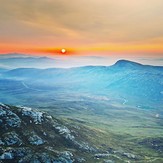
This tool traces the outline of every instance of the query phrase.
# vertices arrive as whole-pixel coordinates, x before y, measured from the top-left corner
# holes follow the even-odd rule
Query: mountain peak
[[[142,66],[142,64],[135,62],[127,60],[118,60],[113,66],[119,67],[123,68],[124,67],[137,68],[141,66]]]

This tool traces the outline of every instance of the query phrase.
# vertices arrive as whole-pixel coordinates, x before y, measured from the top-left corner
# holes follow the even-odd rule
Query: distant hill
[[[114,65],[115,66],[125,67],[134,66],[136,67],[143,66],[142,64],[131,61],[125,60],[121,60],[117,61]]]
[[[8,53],[6,54],[0,54],[0,58],[8,58],[21,57],[28,57],[32,56],[27,54],[13,53]]]
[[[102,93],[106,95],[109,95],[113,97],[122,97],[128,99],[130,101],[134,101],[146,103],[147,101],[155,103],[162,103],[163,97],[163,67],[159,66],[142,65],[142,64],[124,60],[120,60],[112,66],[89,66],[73,68],[65,69],[58,68],[44,69],[22,68],[16,69],[1,73],[1,78],[7,78],[11,79],[22,80],[29,85],[40,90],[45,88],[49,90],[49,91],[54,88],[60,88],[64,90],[74,91],[78,90],[80,92],[87,91],[91,93]]]
[[[0,67],[18,68],[20,67],[25,68],[29,68],[27,67],[31,68],[32,67],[41,68],[54,67],[56,60],[52,58],[46,57],[42,57],[32,56],[17,54],[7,54],[9,55],[5,54],[7,55],[0,55]]]
[[[51,58],[45,57],[38,57],[40,58],[36,57],[14,57],[12,58],[0,58],[0,61],[1,65],[7,66],[12,68],[21,67],[38,67],[42,68],[50,66],[55,65],[55,60]]]
[[[145,65],[135,62],[126,60],[120,60],[116,62],[113,66],[115,69],[115,67],[118,68],[122,69],[125,68],[133,69],[138,70],[138,69],[142,70],[140,69],[144,70],[147,69],[145,70],[154,69],[152,70],[156,69],[157,71],[160,70],[162,71],[163,70],[163,66],[159,66]]]

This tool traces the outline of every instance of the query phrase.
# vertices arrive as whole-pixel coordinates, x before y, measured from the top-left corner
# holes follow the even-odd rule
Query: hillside
[[[3,67],[9,67],[11,69],[13,68],[26,67],[30,68],[31,67],[43,68],[50,67],[54,67],[54,63],[55,64],[57,60],[52,58],[44,57],[39,57],[24,55],[18,55],[20,54],[14,55],[14,54],[12,55],[0,55],[0,66]]]
[[[102,95],[115,101],[124,101],[120,104],[123,104],[125,99],[127,105],[138,107],[153,108],[155,107],[160,108],[162,103],[163,95],[163,67],[159,66],[154,66],[144,65],[137,63],[129,61],[124,60],[120,60],[111,66],[89,66],[73,68],[66,69],[62,68],[39,69],[31,68],[20,68],[7,71],[1,72],[0,81],[1,89],[6,91],[10,91],[4,87],[5,83],[9,80],[12,80],[10,87],[15,88],[15,92],[18,90],[40,90],[39,95],[43,93],[45,97],[47,92],[53,95],[61,92],[65,92],[64,95],[67,96],[66,93],[72,92],[71,93],[78,91],[79,94],[87,93],[92,96],[93,95]],[[23,97],[27,93],[21,93]],[[19,81],[19,87],[16,86]],[[2,101],[7,103],[9,101]],[[35,97],[37,98],[37,94]]]
[[[121,135],[111,134],[108,130],[111,130],[111,127],[106,128],[104,124],[103,125],[96,121],[96,122],[93,126],[92,119],[88,122],[82,120],[77,118],[68,118],[66,121],[61,118],[57,118],[50,115],[45,112],[36,109],[32,109],[28,107],[18,107],[0,104],[0,162],[5,163],[27,163],[25,162],[34,163],[78,163],[82,162],[89,163],[113,163],[140,162],[161,161],[163,147],[162,142],[162,137],[158,137],[154,138],[150,137],[140,138],[127,135]],[[98,118],[94,116],[95,119],[99,119]]]
[[[0,151],[0,160],[4,162],[8,161],[13,162],[43,162],[45,163],[50,162],[54,162],[58,163],[61,162],[65,163],[78,162],[83,162],[84,158],[80,157],[83,153],[89,153],[93,155],[97,150],[89,145],[89,144],[82,139],[74,129],[70,129],[63,124],[58,120],[49,115],[44,112],[25,107],[18,107],[8,106],[0,103],[0,146],[1,144]],[[81,154],[78,156],[79,152]]]
[[[0,162],[12,163],[17,162],[38,162],[70,163],[75,162],[98,163],[153,162],[162,162],[163,140],[162,136],[163,132],[163,126],[162,119],[163,113],[162,109],[163,99],[163,67],[145,65],[125,60],[121,60],[111,66],[90,66],[71,68],[66,69],[62,68],[39,69],[33,68],[1,69],[0,74],[0,101],[6,105],[0,103]]]

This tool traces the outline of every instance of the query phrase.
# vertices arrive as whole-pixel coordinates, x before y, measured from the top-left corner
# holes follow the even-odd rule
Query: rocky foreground
[[[17,162],[22,163],[27,162],[31,162],[40,163],[38,162],[47,163],[53,162],[56,163],[63,163],[82,162],[86,162],[85,158],[78,157],[75,153],[76,151],[94,153],[96,152],[96,149],[92,147],[86,142],[78,140],[77,135],[74,131],[72,131],[56,119],[49,115],[43,112],[26,107],[13,107],[2,104],[0,104],[0,162]]]
[[[32,109],[27,107],[17,107],[0,104],[0,163],[54,163],[78,163],[82,162],[89,163],[112,163],[143,162],[158,162],[162,160],[160,157],[157,158],[145,156],[139,152],[139,155],[131,153],[129,150],[126,151],[118,147],[115,149],[105,145],[106,144],[101,144],[106,148],[100,148],[92,144],[87,137],[89,135],[94,138],[94,133],[90,130],[83,129],[82,126],[78,126],[74,124],[69,125],[63,121],[58,119],[51,116],[46,113],[36,109]],[[151,150],[156,150],[159,154],[162,153],[162,138],[156,139],[145,139],[137,143],[142,147],[147,147]]]

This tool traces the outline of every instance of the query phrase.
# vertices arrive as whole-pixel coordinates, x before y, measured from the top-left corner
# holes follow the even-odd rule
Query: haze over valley
[[[4,112],[9,107],[14,114],[16,113],[21,120],[20,113],[17,113],[17,109],[25,107],[39,109],[41,115],[45,112],[51,115],[61,121],[63,130],[66,126],[72,128],[70,132],[79,132],[79,134],[72,142],[66,137],[62,138],[67,145],[61,144],[49,148],[62,152],[68,147],[69,152],[73,149],[75,152],[66,156],[58,153],[58,157],[54,158],[55,154],[49,155],[47,152],[44,158],[53,160],[66,160],[72,162],[78,162],[79,158],[85,162],[124,162],[128,161],[135,162],[162,161],[162,157],[163,113],[162,109],[163,99],[163,67],[159,66],[145,65],[127,60],[119,60],[111,66],[87,66],[67,68],[43,68],[45,62],[51,64],[55,60],[44,57],[32,57],[8,56],[6,55],[4,59],[3,55],[0,60],[3,60],[3,66],[0,70],[0,94],[1,108]],[[0,158],[7,159],[6,152],[9,152],[11,155],[10,159],[19,160],[42,160],[43,158],[38,157],[39,153],[32,155],[26,149],[25,156],[18,157],[15,153],[6,149],[4,149]],[[37,126],[34,126],[33,137],[37,137],[36,142],[43,141],[39,146],[47,147],[50,140],[52,139],[40,134],[37,130]],[[77,153],[83,148],[87,148],[83,145],[79,145],[80,141],[90,145],[85,154]],[[16,137],[22,137],[22,135],[13,135],[13,133],[8,133],[8,127],[5,132],[10,135],[10,141]],[[28,142],[24,142],[23,145],[15,144],[22,151],[22,147],[28,147]],[[2,145],[6,147],[13,146],[5,144],[5,136],[3,133]],[[48,131],[44,127],[40,129],[50,134],[50,128]],[[39,67],[42,65],[42,68],[35,68],[31,67],[38,64]],[[13,132],[20,133],[21,127],[18,131],[13,128]],[[81,132],[83,132],[82,140],[80,140]],[[31,150],[38,150],[34,146]],[[69,129],[67,130],[65,134],[69,134]],[[2,118],[3,123],[8,123]],[[90,134],[95,134],[94,139]],[[35,110],[30,114],[35,114]],[[14,68],[16,65],[21,67]],[[58,146],[62,146],[59,150]],[[29,65],[26,67],[26,62]],[[64,131],[58,131],[62,133]],[[18,108],[12,107],[17,106]]]

